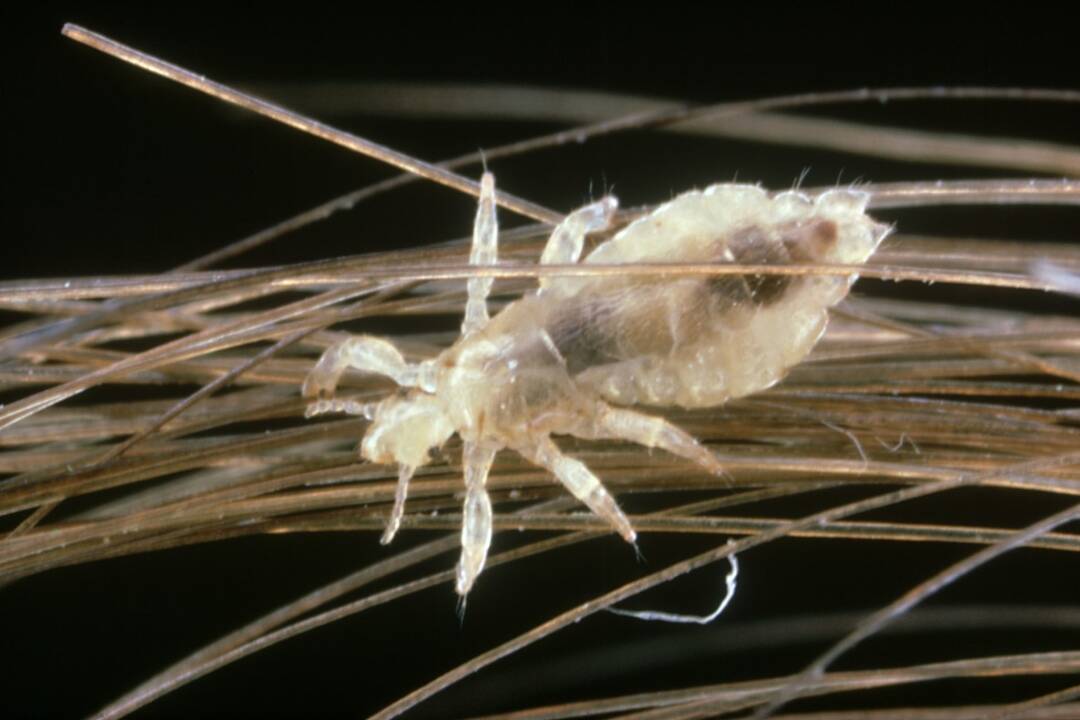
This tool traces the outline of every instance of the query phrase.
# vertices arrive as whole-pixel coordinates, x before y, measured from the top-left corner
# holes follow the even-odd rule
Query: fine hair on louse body
[[[492,506],[484,485],[496,453],[507,447],[550,472],[575,496],[631,543],[637,539],[633,526],[598,478],[582,463],[561,453],[551,435],[631,441],[681,456],[716,474],[722,472],[721,462],[694,438],[664,419],[618,406],[638,404],[706,408],[771,387],[808,354],[826,328],[828,309],[846,296],[854,275],[725,275],[675,278],[631,274],[620,276],[542,278],[538,289],[489,319],[486,303],[493,279],[470,278],[461,338],[435,358],[410,365],[389,341],[369,336],[354,336],[329,347],[305,381],[303,395],[314,398],[307,415],[336,411],[366,415],[372,422],[359,447],[365,460],[400,466],[395,502],[381,542],[388,543],[399,529],[411,475],[455,432],[462,437],[465,498],[456,591],[466,596],[483,568],[492,538]],[[833,189],[813,199],[794,190],[771,197],[757,185],[719,184],[681,195],[620,231],[585,257],[585,264],[685,262],[781,265],[800,263],[862,264],[890,230],[864,214],[870,196],[857,190]],[[586,234],[609,228],[618,202],[610,196],[572,212],[553,232],[539,261],[543,264],[572,264],[580,259]],[[469,263],[479,266],[496,263],[498,234],[492,173],[484,174]],[[404,390],[376,404],[332,397],[340,376],[349,367],[390,377]]]

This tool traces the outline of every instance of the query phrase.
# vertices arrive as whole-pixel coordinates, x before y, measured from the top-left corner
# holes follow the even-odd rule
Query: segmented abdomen
[[[729,275],[699,277],[639,276],[562,279],[548,286],[544,325],[577,382],[616,403],[695,406],[710,406],[769,387],[806,356],[825,328],[828,308],[843,298],[855,276]],[[794,192],[771,198],[754,186],[722,185],[683,195],[623,230],[585,259],[589,263],[659,262],[776,265],[864,262],[888,231],[864,214],[867,195],[850,191],[833,191],[813,200]]]

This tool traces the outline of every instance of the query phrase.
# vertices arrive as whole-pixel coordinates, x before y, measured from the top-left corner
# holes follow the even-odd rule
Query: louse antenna
[[[480,183],[440,167],[409,156],[382,145],[341,130],[278,105],[255,97],[123,44],[77,25],[69,23],[63,26],[61,32],[64,36],[143,69],[214,97],[351,150],[475,197],[480,196]],[[562,214],[519,197],[498,190],[495,200],[499,206],[538,221],[554,225],[562,221]]]

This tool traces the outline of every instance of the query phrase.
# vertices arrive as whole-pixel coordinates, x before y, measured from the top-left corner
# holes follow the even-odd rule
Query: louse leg
[[[390,544],[399,528],[403,516],[409,482],[414,474],[414,468],[406,465],[400,465],[397,485],[395,491],[395,501],[385,529],[380,541],[382,545]]]
[[[613,216],[618,206],[618,200],[613,196],[606,196],[600,200],[575,210],[560,223],[551,234],[540,259],[540,264],[573,264],[579,261],[583,249],[584,239],[587,234],[605,229],[610,225]],[[541,289],[547,285],[552,278],[542,277],[539,282]]]
[[[331,398],[342,374],[348,367],[389,377],[402,387],[419,387],[431,393],[435,388],[434,365],[429,361],[413,365],[407,363],[394,345],[385,340],[371,336],[354,336],[346,339],[328,348],[306,378],[301,393],[308,398]]]
[[[481,180],[481,190],[475,221],[469,263],[474,266],[493,266],[497,260],[498,228],[495,199],[494,174],[485,171]],[[493,283],[493,277],[476,277],[469,279],[467,283],[468,297],[462,329],[462,335],[466,336],[480,329],[488,322],[489,318],[486,302]]]
[[[549,438],[545,438],[534,445],[514,448],[525,458],[553,473],[556,477],[573,495],[610,524],[627,542],[636,543],[636,533],[628,519],[597,477],[581,462],[563,454]]]
[[[692,461],[715,474],[724,474],[723,468],[718,459],[692,436],[666,420],[662,418],[608,405],[600,402],[600,407],[591,428],[573,431],[575,435],[586,438],[627,440],[649,447],[658,447],[676,455]]]
[[[463,459],[466,494],[463,511],[463,521],[461,534],[462,552],[457,571],[456,592],[463,597],[469,592],[475,580],[484,567],[492,538],[492,506],[486,487],[487,478],[496,453],[495,449],[475,443],[466,441],[463,450]]]
[[[364,403],[348,398],[329,398],[318,400],[309,404],[305,411],[305,417],[309,418],[317,415],[334,412],[338,412],[346,414],[364,416],[369,420],[373,419],[379,403]]]

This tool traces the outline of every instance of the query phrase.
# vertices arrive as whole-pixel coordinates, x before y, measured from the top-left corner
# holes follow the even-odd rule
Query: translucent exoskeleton
[[[372,422],[361,444],[361,456],[373,462],[398,464],[399,477],[395,501],[382,541],[389,542],[400,525],[410,477],[429,460],[428,452],[458,432],[463,442],[465,497],[457,592],[466,595],[484,566],[492,536],[492,506],[484,485],[497,451],[508,448],[551,472],[571,493],[633,544],[635,529],[601,482],[584,464],[562,453],[551,435],[630,441],[665,450],[719,474],[722,463],[693,437],[663,418],[622,407],[632,405],[709,407],[768,388],[808,354],[825,329],[828,310],[846,295],[855,275],[728,275],[681,277],[630,275],[545,277],[536,290],[489,319],[486,304],[491,278],[470,278],[461,339],[433,359],[410,365],[390,341],[369,336],[354,336],[329,348],[304,382],[303,394],[314,399],[307,415],[338,411],[366,415]],[[792,191],[771,196],[756,185],[720,184],[683,194],[625,228],[591,252],[582,262],[609,264],[676,262],[762,264],[820,263],[862,264],[890,230],[864,213],[870,196],[853,189],[833,189],[814,198]],[[578,263],[586,234],[608,228],[618,203],[610,196],[572,212],[553,232],[540,259],[543,264]],[[492,174],[484,174],[469,261],[476,266],[496,263],[498,235]],[[387,376],[407,390],[372,405],[334,397],[335,386],[347,367]]]

